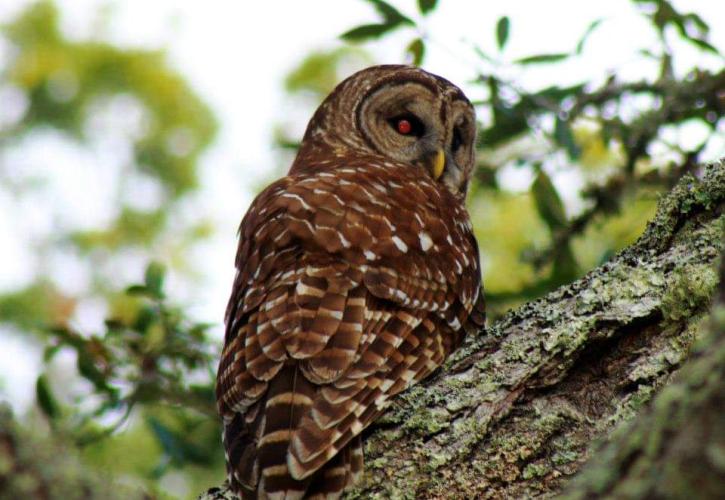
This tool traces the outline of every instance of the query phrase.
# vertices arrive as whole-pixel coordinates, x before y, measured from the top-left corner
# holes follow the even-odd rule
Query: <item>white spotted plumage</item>
[[[217,377],[217,402],[224,421],[225,454],[232,488],[246,498],[298,498],[315,495],[336,498],[362,474],[362,431],[383,412],[395,395],[432,373],[461,342],[465,333],[482,329],[484,308],[477,248],[463,204],[472,167],[473,111],[464,95],[447,81],[414,68],[382,66],[360,72],[338,86],[313,118],[289,175],[272,184],[256,198],[241,224],[236,277],[227,312],[225,345]],[[378,124],[373,118],[398,102],[412,102],[420,98],[430,112],[420,119],[441,129],[418,140],[437,140],[448,149],[450,129],[463,116],[471,128],[464,131],[466,151],[447,151],[448,162],[440,180],[429,174],[424,164],[431,154],[405,160],[398,155],[407,150],[385,141],[397,139],[387,122]],[[449,179],[462,179],[462,185],[452,185]]]

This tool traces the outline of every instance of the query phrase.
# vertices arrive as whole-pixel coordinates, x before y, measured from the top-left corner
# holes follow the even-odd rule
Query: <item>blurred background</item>
[[[607,2],[528,1],[466,2],[451,0],[357,0],[290,2],[56,0],[52,1],[4,0],[0,5],[0,396],[25,428],[61,435],[82,461],[111,471],[125,483],[162,498],[191,498],[223,478],[223,458],[213,400],[213,380],[222,337],[223,313],[231,286],[238,223],[256,193],[287,170],[307,121],[319,102],[342,78],[372,63],[416,63],[458,84],[476,105],[479,121],[477,169],[468,204],[480,245],[491,319],[586,273],[635,240],[655,210],[657,197],[688,172],[697,175],[697,164],[725,156],[725,93],[723,4],[706,0],[611,0]]]

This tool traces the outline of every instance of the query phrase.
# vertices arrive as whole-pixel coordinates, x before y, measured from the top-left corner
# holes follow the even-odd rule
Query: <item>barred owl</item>
[[[464,202],[474,162],[475,115],[472,106],[461,90],[446,80],[417,68],[402,66],[376,66],[358,72],[341,83],[320,106],[309,123],[298,154],[287,176],[270,185],[256,198],[241,223],[234,284],[226,315],[225,344],[217,375],[217,403],[224,424],[223,439],[231,488],[246,498],[336,498],[360,476],[363,466],[361,432],[383,413],[394,396],[432,373],[461,342],[466,332],[481,330],[485,318],[478,250]]]

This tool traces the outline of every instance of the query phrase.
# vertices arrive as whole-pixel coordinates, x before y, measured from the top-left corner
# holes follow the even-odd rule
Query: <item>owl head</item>
[[[447,80],[416,67],[399,65],[384,65],[367,68],[354,74],[339,84],[320,106],[309,123],[298,155],[290,170],[291,174],[334,168],[345,163],[331,159],[365,155],[420,170],[421,175],[428,175],[457,196],[465,196],[474,164],[475,114],[472,105],[460,89]]]

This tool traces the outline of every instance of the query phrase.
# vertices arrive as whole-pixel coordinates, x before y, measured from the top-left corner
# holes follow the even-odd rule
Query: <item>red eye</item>
[[[389,119],[390,126],[400,135],[422,137],[425,133],[425,127],[421,121],[415,115],[408,113],[396,116]]]
[[[403,135],[406,135],[410,134],[413,128],[411,122],[406,119],[401,119],[397,121],[396,128],[399,133]]]

